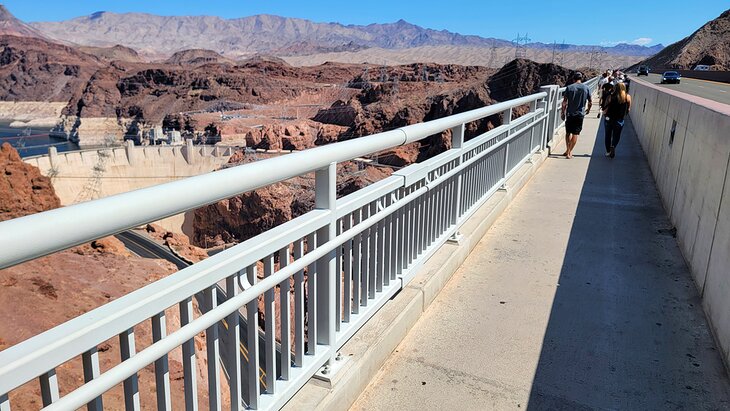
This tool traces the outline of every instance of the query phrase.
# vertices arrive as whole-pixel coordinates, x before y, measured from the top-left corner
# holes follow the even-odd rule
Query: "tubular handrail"
[[[274,158],[263,160],[163,184],[56,209],[11,220],[0,222],[0,269],[4,268],[151,222],[155,221],[320,169],[331,163],[346,161],[420,140],[453,127],[500,113],[509,108],[532,102],[545,97],[546,93],[537,93],[532,95],[435,120],[347,141],[335,143]]]

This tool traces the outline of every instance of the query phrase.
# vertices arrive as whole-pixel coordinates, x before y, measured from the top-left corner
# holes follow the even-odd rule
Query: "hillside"
[[[709,65],[714,70],[730,70],[730,10],[727,10],[717,18],[707,23],[689,36],[669,46],[654,56],[639,63],[648,65],[654,68],[664,68],[693,69],[697,64]]]
[[[168,57],[174,52],[187,49],[203,49],[212,50],[228,58],[237,59],[256,53],[266,53],[286,56],[346,52],[353,52],[367,48],[400,49],[428,46],[513,47],[513,43],[509,41],[424,28],[402,20],[393,23],[361,25],[345,25],[337,23],[317,23],[309,20],[268,15],[258,15],[233,19],[227,19],[211,16],[161,16],[139,13],[124,13],[98,12],[90,15],[59,22],[42,22],[30,23],[33,27],[55,38],[84,45],[97,46],[109,46],[121,43],[153,58]],[[650,47],[620,45],[601,49],[609,54],[618,55],[648,56],[655,53],[660,46]],[[589,52],[597,47],[589,46],[560,45],[560,52]],[[553,50],[554,44],[532,43],[527,48]]]
[[[11,14],[1,3],[0,5],[0,35],[8,35],[30,37],[46,38],[46,36],[36,29],[24,23]]]

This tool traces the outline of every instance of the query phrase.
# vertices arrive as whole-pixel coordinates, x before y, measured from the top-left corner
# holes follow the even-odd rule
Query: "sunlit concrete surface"
[[[482,240],[353,406],[353,410],[502,409],[730,409],[730,384],[701,307],[700,298],[677,245],[644,156],[628,120],[615,160],[603,156],[603,130],[594,114],[588,117],[573,160],[555,156],[548,160]]]

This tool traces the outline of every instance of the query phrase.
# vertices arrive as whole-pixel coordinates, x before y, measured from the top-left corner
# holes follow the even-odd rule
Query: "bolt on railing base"
[[[339,373],[345,370],[350,361],[350,356],[343,356],[338,352],[334,360],[329,362],[319,369],[317,373],[313,377],[312,381],[317,385],[329,389],[331,389],[335,383],[340,377]]]
[[[446,240],[447,242],[448,243],[457,245],[461,245],[464,239],[464,237],[461,233],[457,231],[450,237]]]

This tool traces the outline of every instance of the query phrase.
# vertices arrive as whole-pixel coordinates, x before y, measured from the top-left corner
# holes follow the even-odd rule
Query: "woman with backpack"
[[[605,105],[602,105],[605,122],[605,137],[606,157],[615,158],[615,150],[620,140],[621,134],[623,129],[625,116],[629,112],[631,105],[631,96],[627,93],[625,83],[616,83],[614,92],[607,99]]]

